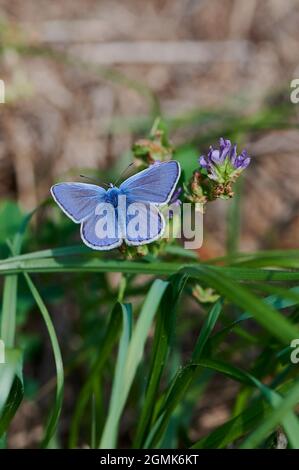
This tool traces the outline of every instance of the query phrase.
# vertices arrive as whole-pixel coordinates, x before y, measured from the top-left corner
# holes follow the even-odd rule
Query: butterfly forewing
[[[126,180],[120,185],[120,189],[127,197],[131,202],[138,202],[151,203],[157,205],[161,205],[169,202],[174,190],[180,176],[180,164],[173,160],[172,161],[153,164],[148,168],[132,176]]]
[[[76,223],[80,223],[94,213],[98,204],[104,201],[106,190],[96,185],[83,183],[70,183],[59,183],[51,187],[51,193],[55,201],[66,214],[69,217]]]

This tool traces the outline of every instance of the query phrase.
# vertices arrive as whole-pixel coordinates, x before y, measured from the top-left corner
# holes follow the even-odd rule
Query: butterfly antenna
[[[96,180],[90,177],[80,174],[80,177],[88,180],[94,183],[98,184],[100,183]],[[110,187],[110,185],[109,184],[104,182],[100,182],[101,185],[103,186]]]
[[[134,162],[131,162],[121,173],[119,177],[117,179],[113,184],[115,186],[123,177],[127,172],[129,169],[130,168],[134,165]]]

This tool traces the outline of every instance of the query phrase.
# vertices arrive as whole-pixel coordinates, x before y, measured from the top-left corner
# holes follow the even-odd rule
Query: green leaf
[[[118,355],[115,370],[111,396],[108,413],[100,444],[100,448],[104,449],[107,448],[115,448],[118,427],[122,409],[121,403],[119,399],[122,396],[125,379],[125,367],[132,329],[132,310],[130,305],[118,304],[122,314],[122,320],[123,326],[120,341]]]
[[[299,402],[299,381],[297,380],[291,389],[283,398],[280,403],[276,408],[245,441],[241,444],[240,448],[256,448],[271,432],[278,424],[283,422],[288,415],[289,418],[289,413]],[[295,438],[298,444],[298,421],[297,419],[291,422],[291,426],[292,426],[290,435],[288,435],[289,439]],[[297,443],[294,447],[299,448]]]
[[[157,319],[153,344],[150,369],[144,400],[142,404],[141,415],[138,421],[138,425],[133,445],[133,449],[141,447],[148,430],[153,414],[157,399],[157,395],[158,389],[169,351],[173,333],[176,317],[176,306],[185,285],[187,277],[183,275],[176,275],[169,279],[170,284],[163,296]]]
[[[146,298],[134,329],[128,350],[127,359],[125,369],[125,384],[123,392],[122,401],[124,403],[127,396],[138,366],[141,360],[146,340],[155,315],[157,311],[162,298],[169,283],[158,279],[154,281],[154,282]]]
[[[7,276],[4,281],[3,302],[1,322],[1,337],[4,342],[6,347],[10,348],[14,346],[16,323],[17,295],[18,275],[14,275],[12,276]],[[33,212],[24,217],[18,229],[13,238],[13,242],[11,247],[13,254],[17,256],[19,255],[26,228],[32,216]]]
[[[208,436],[203,437],[192,445],[191,449],[209,449],[224,448],[233,443],[238,439],[243,436],[256,426],[259,422],[263,420],[268,413],[272,411],[269,405],[265,403],[261,398],[252,403],[247,409],[237,416],[231,419],[211,432]]]
[[[114,399],[118,402],[117,409],[117,413],[114,414],[114,421],[120,417],[124,407],[134,378],[139,364],[141,360],[146,340],[155,315],[165,291],[169,284],[166,282],[160,280],[156,280],[152,285],[143,305],[134,329],[132,335],[129,345],[126,345],[127,355],[126,353],[125,364],[122,363],[123,369],[121,376],[122,381],[118,380],[118,393],[116,394]],[[101,441],[101,447],[106,446],[110,448],[114,448],[114,441],[109,441],[106,439],[107,433],[114,438],[115,431],[105,431],[104,432],[105,441]]]
[[[0,375],[1,379],[0,396],[0,438],[6,430],[10,422],[18,408],[23,397],[22,358],[22,353],[19,349],[5,348],[5,363],[0,364]]]
[[[255,319],[261,325],[269,332],[283,343],[289,344],[293,338],[299,337],[299,331],[297,327],[293,325],[274,308],[253,294],[245,287],[235,283],[228,277],[209,269],[207,270],[201,269],[190,268],[182,270],[191,277],[207,282],[212,287],[222,294],[226,298],[244,310],[249,312]]]
[[[199,335],[195,348],[192,355],[192,362],[195,362],[200,359],[205,346],[212,332],[221,312],[222,302],[218,301],[212,308],[205,322],[204,323]]]
[[[268,416],[272,413],[272,409],[270,405],[264,401],[264,397],[260,397],[253,400],[245,410],[237,416],[229,420],[211,432],[209,435],[202,438],[193,444],[191,448],[198,449],[207,449],[224,448],[233,443],[245,435],[251,430],[253,429]],[[285,391],[290,389],[290,382],[280,387],[278,391],[280,393],[284,393]]]
[[[165,253],[175,256],[188,259],[192,259],[196,261],[199,261],[198,255],[195,251],[186,249],[181,246],[173,245],[166,245],[165,248]]]
[[[4,432],[4,423],[8,426],[22,399],[23,393],[23,383],[21,367],[22,367],[22,355],[20,351],[14,348],[15,340],[17,305],[17,297],[18,275],[6,276],[4,281],[2,313],[1,318],[1,339],[4,343],[6,359],[6,364],[0,364],[0,388],[1,392],[0,397],[1,428]],[[24,217],[17,231],[14,235],[10,248],[14,255],[19,255],[26,228],[31,218],[32,212]],[[11,402],[13,396],[16,402]],[[15,390],[10,390],[13,385]]]
[[[47,309],[38,291],[27,273],[24,273],[25,278],[29,288],[45,322],[49,335],[53,351],[56,369],[56,394],[55,401],[44,435],[42,443],[42,447],[47,447],[56,430],[58,423],[61,411],[63,398],[64,380],[63,363],[58,341],[52,321]]]
[[[197,364],[203,367],[207,367],[213,370],[223,373],[231,378],[244,384],[256,386],[271,405],[271,406],[275,408],[279,407],[283,400],[278,393],[273,390],[262,383],[255,377],[253,375],[227,363],[217,360],[203,359]],[[299,423],[296,416],[292,413],[289,412],[283,417],[282,422],[289,440],[293,447],[297,447],[299,444]],[[298,396],[298,402],[299,400],[299,394]]]
[[[196,365],[189,364],[184,367],[179,369],[168,389],[165,394],[165,398],[157,416],[156,420],[151,429],[144,444],[144,448],[155,448],[160,441],[168,425],[170,419],[176,407],[184,397],[190,385],[195,377],[195,373],[198,369]]]
[[[210,350],[212,349],[216,349],[217,346],[226,335],[226,334],[231,332],[238,324],[254,317],[248,312],[244,312],[246,313],[241,314],[238,318],[222,329],[212,336],[209,340],[207,346]],[[283,298],[279,295],[272,295],[263,299],[264,302],[278,309],[282,309],[293,306],[297,304],[297,297],[295,298],[287,296],[287,298]],[[298,295],[299,291],[299,287],[295,287],[288,290],[289,293]]]
[[[294,268],[299,267],[299,250],[265,250],[257,252],[249,253],[239,253],[231,254],[228,256],[220,257],[209,260],[209,263],[226,263],[232,266],[261,267],[270,266],[277,267]]]
[[[116,272],[136,274],[141,273],[155,275],[168,275],[177,273],[180,269],[193,269],[198,271],[198,275],[204,275],[205,273],[218,274],[222,276],[228,276],[231,280],[242,281],[265,281],[269,282],[282,281],[294,281],[299,280],[299,271],[291,270],[241,268],[237,267],[209,266],[207,264],[193,263],[181,263],[167,262],[159,260],[151,263],[140,261],[130,261],[106,259],[82,247],[68,247],[55,250],[53,254],[48,250],[14,257],[0,261],[0,274],[14,274],[21,273],[25,271],[29,273],[64,272]]]
[[[80,423],[82,416],[92,393],[95,384],[99,379],[100,375],[108,359],[113,347],[117,340],[119,333],[121,322],[120,312],[118,303],[116,303],[113,308],[107,325],[102,344],[99,347],[98,354],[92,367],[88,374],[88,377],[83,387],[80,392],[73,415],[70,430],[69,447],[74,449],[77,445]]]
[[[7,348],[13,348],[15,340],[16,318],[17,300],[17,295],[18,275],[13,275],[11,276],[6,276],[4,280],[3,295],[2,315],[1,320],[1,338]]]
[[[4,406],[0,418],[0,436],[2,440],[8,427],[15,414],[23,399],[24,393],[23,378],[16,374],[15,375],[12,384],[10,384],[9,393],[6,397],[5,405]]]
[[[160,410],[156,421],[153,425],[145,443],[145,448],[150,448],[157,445],[163,435],[163,434],[176,407],[182,400],[195,377],[198,368],[196,364],[191,363],[178,370],[173,380],[165,394],[165,398]],[[220,314],[222,304],[219,300],[212,308],[207,317],[200,332],[193,355],[193,359],[199,360],[206,342],[210,335]]]

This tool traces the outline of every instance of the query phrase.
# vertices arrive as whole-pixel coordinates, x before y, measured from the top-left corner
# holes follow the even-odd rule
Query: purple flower
[[[236,144],[233,145],[229,139],[225,139],[221,137],[219,140],[219,148],[216,149],[210,146],[208,154],[200,156],[199,160],[198,160],[201,167],[207,170],[209,178],[220,183],[225,183],[229,181],[233,181],[250,163],[250,158],[246,150],[243,150],[238,156],[237,152],[237,148]]]
[[[246,150],[244,149],[241,153],[240,155],[236,156],[234,160],[232,161],[233,165],[236,169],[245,169],[249,164],[251,159],[250,158]]]

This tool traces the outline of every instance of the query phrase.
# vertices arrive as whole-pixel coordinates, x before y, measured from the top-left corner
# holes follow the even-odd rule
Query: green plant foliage
[[[28,224],[33,213],[24,217],[14,203],[3,203],[0,207],[0,221],[3,228],[0,239],[0,275],[2,281],[1,339],[5,342],[6,364],[0,364],[0,437],[2,446],[8,445],[12,420],[23,400],[38,399],[45,389],[50,398],[47,402],[49,418],[42,420],[43,436],[38,445],[45,447],[78,447],[90,445],[94,448],[130,447],[135,448],[191,447],[196,449],[215,448],[252,448],[267,447],[271,435],[282,427],[290,448],[299,448],[299,425],[296,407],[299,403],[298,366],[290,361],[292,339],[299,338],[299,250],[272,250],[247,253],[239,253],[239,236],[242,220],[240,212],[244,185],[239,180],[235,198],[229,207],[227,222],[227,255],[203,262],[196,252],[186,250],[176,242],[148,251],[145,256],[123,259],[119,252],[99,253],[74,243],[74,228],[51,207],[47,207],[44,225],[37,232]],[[192,177],[192,160],[198,157],[197,145],[204,145],[213,137],[225,131],[239,140],[246,132],[279,127],[279,116],[290,117],[290,108],[271,111],[268,107],[257,116],[241,117],[234,114],[202,111],[166,121],[171,130],[206,125],[206,131],[201,137],[190,139],[178,148],[177,157],[183,167],[183,184]],[[196,425],[204,399],[208,396],[212,403],[215,380],[234,384],[234,404],[227,409],[228,419],[200,437]],[[35,361],[44,346],[40,332],[28,333],[31,319],[39,312],[48,335],[45,340],[54,357],[55,375],[46,385],[24,373],[23,365]],[[157,142],[172,152],[164,123],[157,121],[145,148],[140,144],[134,149],[145,162],[154,140],[155,153],[161,150]],[[70,336],[55,326],[57,312],[68,312]],[[145,88],[129,83],[148,98],[155,109],[155,100]],[[140,131],[145,124],[141,121],[131,125]],[[116,75],[113,80],[122,83],[122,77]],[[67,396],[73,396],[70,405]],[[113,277],[116,272],[121,278]]]

